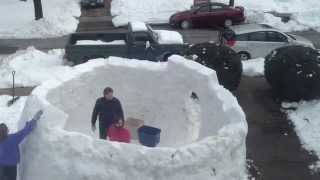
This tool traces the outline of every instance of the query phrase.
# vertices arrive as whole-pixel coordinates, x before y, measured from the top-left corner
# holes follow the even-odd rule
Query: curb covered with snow
[[[22,116],[21,125],[39,109],[44,109],[44,115],[35,131],[22,146],[22,160],[19,174],[22,180],[54,180],[58,177],[62,180],[78,179],[113,180],[137,179],[142,180],[172,180],[181,179],[190,180],[201,179],[234,180],[245,179],[246,143],[247,125],[244,114],[236,99],[231,93],[220,86],[214,71],[192,61],[188,61],[180,56],[172,56],[168,63],[155,63],[147,61],[128,60],[112,57],[105,61],[97,59],[75,67],[69,75],[63,79],[52,79],[37,88],[29,98]],[[145,124],[162,128],[160,147],[150,148],[133,144],[127,144],[98,140],[90,131],[90,116],[95,99],[100,96],[103,88],[108,85],[115,89],[115,94],[122,102],[127,117],[133,117],[145,120]],[[197,93],[198,101],[192,100],[189,95],[193,92]],[[33,167],[42,167],[37,170]]]

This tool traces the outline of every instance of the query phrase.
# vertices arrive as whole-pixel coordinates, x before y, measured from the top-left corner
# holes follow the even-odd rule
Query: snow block
[[[44,114],[38,127],[21,146],[22,157],[19,173],[21,180],[68,180],[72,179],[83,180],[134,180],[174,180],[178,179],[191,180],[200,179],[237,180],[246,178],[246,145],[247,125],[245,116],[235,97],[228,91],[219,85],[216,75],[214,71],[193,61],[187,60],[179,56],[171,56],[168,62],[154,63],[156,62],[131,60],[113,57],[105,60],[101,59],[93,60],[81,65],[75,66],[65,78],[53,79],[47,81],[33,91],[27,102],[20,122],[21,126],[27,120],[39,109],[44,109]],[[116,97],[122,102],[126,117],[131,117],[143,120],[145,125],[161,128],[161,142],[155,149],[136,144],[127,144],[100,140],[90,130],[90,120],[92,109],[96,99],[101,96],[103,90],[107,85],[114,88]]]

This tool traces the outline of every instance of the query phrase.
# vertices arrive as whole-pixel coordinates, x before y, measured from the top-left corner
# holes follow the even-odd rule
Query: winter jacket
[[[120,117],[120,118],[124,119],[124,116],[122,108],[120,101],[116,98],[115,97],[111,100],[107,100],[106,98],[102,97],[97,100],[93,110],[92,117],[91,121],[92,125],[95,125],[97,118],[98,115],[99,117],[99,121],[100,125],[104,125],[106,129],[107,128],[110,127],[116,117]]]
[[[108,131],[108,136],[110,141],[115,141],[119,142],[130,143],[131,137],[131,135],[128,129],[124,128],[117,128],[113,126],[111,126]]]
[[[25,127],[21,130],[14,134],[9,134],[7,138],[1,141],[0,142],[0,166],[12,166],[17,165],[20,161],[20,156],[19,145],[28,134],[30,134],[35,127],[37,123],[37,121],[35,120],[30,120],[32,121],[26,123]]]

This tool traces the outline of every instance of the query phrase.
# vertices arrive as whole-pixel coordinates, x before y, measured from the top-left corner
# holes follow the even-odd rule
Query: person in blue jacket
[[[24,128],[16,133],[14,134],[9,134],[9,132],[8,128],[5,123],[0,124],[0,180],[16,180],[17,172],[17,164],[18,164],[20,160],[20,156],[19,145],[27,135],[31,133],[32,131],[36,126],[38,121],[43,113],[40,109],[34,116],[31,121],[27,122]]]

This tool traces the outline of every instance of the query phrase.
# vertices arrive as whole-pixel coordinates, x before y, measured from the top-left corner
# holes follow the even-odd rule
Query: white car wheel
[[[190,29],[191,27],[191,23],[189,21],[185,20],[183,22],[182,20],[181,27],[183,29]]]
[[[229,27],[232,26],[233,23],[232,20],[228,19],[227,20],[226,19],[224,23],[225,27]]]

